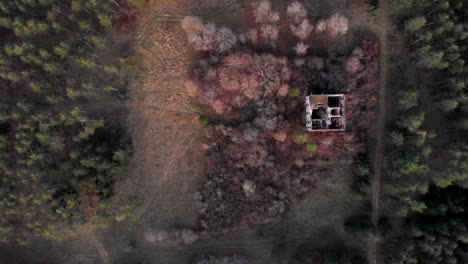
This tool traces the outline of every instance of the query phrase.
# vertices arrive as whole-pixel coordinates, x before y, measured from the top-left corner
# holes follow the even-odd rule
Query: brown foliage
[[[99,204],[99,195],[97,192],[90,189],[86,187],[80,189],[80,210],[86,218],[87,217],[91,217],[98,208]]]
[[[211,135],[210,140],[211,144],[208,153],[208,169],[209,173],[208,180],[201,190],[198,198],[202,202],[200,210],[202,227],[213,229],[222,228],[244,221],[255,222],[261,222],[267,219],[280,217],[286,210],[289,200],[285,190],[284,183],[285,177],[278,177],[278,167],[275,168],[274,157],[270,155],[271,151],[266,138],[252,127],[248,126],[241,129],[235,129],[222,126],[217,126]]]
[[[276,96],[285,96],[288,91],[288,82],[291,76],[291,72],[288,65],[288,61],[284,58],[278,58],[270,54],[252,54],[247,50],[243,53],[234,53],[221,58],[221,64],[207,65],[195,72],[192,79],[186,82],[187,91],[191,94],[201,94],[204,103],[211,107],[218,114],[235,111],[243,106],[250,100],[258,100],[262,97],[272,98]]]
[[[287,12],[292,21],[291,30],[302,41],[292,48],[299,57],[290,59],[264,52],[259,53],[245,45],[258,44],[259,40],[275,41],[279,33],[277,23],[279,19],[277,12],[273,12],[269,1],[262,1],[254,5],[253,14],[258,27],[238,36],[228,29],[218,29],[212,24],[203,24],[198,18],[187,18],[183,25],[194,48],[200,51],[201,59],[186,86],[191,95],[198,96],[203,103],[226,121],[233,121],[237,126],[217,125],[209,133],[209,144],[204,148],[207,152],[207,169],[208,178],[194,198],[199,201],[201,226],[208,229],[220,229],[243,223],[265,223],[281,217],[288,209],[291,194],[301,195],[309,191],[319,181],[333,174],[328,161],[354,162],[358,154],[365,151],[365,131],[373,120],[376,96],[378,47],[374,42],[365,42],[348,58],[331,54],[327,59],[307,56],[308,44],[307,39],[313,28],[302,5],[296,2],[290,5]],[[346,114],[347,132],[316,132],[306,134],[303,129],[304,96],[311,92],[346,93]],[[324,31],[333,36],[347,33],[348,20],[339,14],[318,23],[316,31]],[[306,141],[293,141],[293,135],[300,132],[305,135]],[[241,113],[247,109],[253,113],[245,119]],[[245,46],[237,46],[238,39]],[[221,42],[227,46],[219,48]]]

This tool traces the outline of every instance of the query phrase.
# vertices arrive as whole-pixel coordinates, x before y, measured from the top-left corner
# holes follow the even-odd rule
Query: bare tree
[[[217,30],[215,25],[211,23],[209,23],[204,25],[200,31],[194,32],[188,34],[189,41],[194,48],[194,49],[204,51],[213,50],[215,47],[215,41],[217,37]]]
[[[347,33],[349,25],[349,20],[345,17],[340,14],[335,14],[329,19],[327,28],[330,32],[332,36],[342,35]]]
[[[258,31],[255,29],[251,29],[246,33],[246,37],[250,42],[254,43],[257,42],[258,38]]]
[[[222,102],[224,101],[222,101],[218,99],[219,100],[215,100],[213,104],[213,108],[217,114],[221,114],[225,112],[226,110],[226,105]]]
[[[288,60],[285,58],[278,58],[271,54],[264,54],[260,55],[255,55],[253,59],[253,65],[252,70],[260,77],[262,86],[265,87],[264,96],[270,96],[275,95],[278,90],[282,84],[286,84],[289,80],[291,76],[291,71],[288,66]]]
[[[328,24],[328,20],[320,20],[317,25],[316,28],[317,31],[320,32],[325,32],[327,29]]]
[[[223,53],[232,49],[237,43],[237,38],[235,34],[233,33],[231,29],[224,27],[217,31],[215,41],[217,42],[217,46],[216,50],[221,53]]]
[[[309,46],[304,44],[305,43],[301,42],[297,44],[294,48],[295,51],[298,56],[302,56],[306,54],[307,52],[307,48],[308,50]]]
[[[362,67],[362,66],[358,57],[353,56],[353,57],[348,58],[347,62],[346,63],[346,69],[348,72],[353,74],[359,71]]]
[[[253,61],[253,59],[251,55],[247,53],[236,53],[228,55],[223,59],[224,65],[238,69],[248,69],[251,65]]]
[[[187,16],[182,22],[182,28],[186,31],[188,35],[188,39],[190,43],[196,50],[205,51],[215,51],[221,53],[226,52],[234,48],[238,41],[237,36],[233,33],[231,29],[224,27],[218,30],[215,25],[212,23],[203,24],[202,20],[197,17]]]
[[[264,39],[268,41],[275,41],[278,37],[279,31],[279,27],[276,25],[280,18],[279,13],[272,11],[271,4],[269,0],[263,0],[256,4],[253,11],[256,23],[260,24],[260,36]],[[255,35],[252,35],[252,39],[254,39]]]
[[[256,193],[255,192],[256,187],[254,183],[252,181],[248,180],[247,180],[243,183],[242,187],[245,194],[248,198],[249,197]]]
[[[254,12],[255,21],[260,24],[267,23],[272,23],[269,21],[277,19],[279,20],[279,15],[273,14],[271,6],[271,2],[268,0],[263,0],[256,4],[256,5],[253,12]]]
[[[243,130],[243,136],[246,141],[251,142],[255,142],[257,139],[259,132],[258,134],[258,130],[250,126]]]
[[[257,103],[257,116],[254,120],[253,122],[255,126],[256,126],[260,129],[266,131],[271,131],[275,129],[278,123],[277,110],[277,109],[276,105],[272,102],[268,100],[263,100],[258,102]]]
[[[294,20],[294,23],[300,23],[307,15],[307,11],[304,7],[303,4],[297,1],[293,1],[287,8],[287,15]]]
[[[327,32],[334,37],[345,34],[347,33],[349,25],[349,20],[345,17],[338,13],[334,14],[331,18],[324,20],[320,20],[316,26],[316,30],[319,32]]]
[[[313,26],[308,19],[303,19],[302,22],[301,21],[299,25],[291,25],[290,28],[293,34],[299,38],[299,39],[303,40],[308,37],[311,32],[312,32],[314,27]]]
[[[274,41],[277,40],[279,32],[279,28],[278,27],[273,25],[266,24],[261,26],[261,36],[266,40]]]

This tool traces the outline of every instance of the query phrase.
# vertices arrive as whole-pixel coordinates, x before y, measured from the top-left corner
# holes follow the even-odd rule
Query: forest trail
[[[101,239],[99,239],[96,235],[96,230],[93,228],[87,228],[83,233],[83,237],[98,251],[100,258],[102,264],[111,264],[110,259],[108,251],[107,251],[105,246]]]
[[[374,175],[374,180],[372,188],[372,220],[376,237],[378,233],[378,223],[380,212],[380,200],[383,178],[383,169],[385,138],[386,109],[387,83],[387,72],[389,55],[388,40],[388,31],[390,24],[390,16],[389,18],[390,6],[388,0],[379,0],[379,8],[382,10],[378,21],[377,32],[379,36],[380,52],[380,70],[379,105],[376,128],[376,142],[375,157],[373,165]],[[378,252],[378,241],[374,240],[370,242],[369,255],[369,259],[371,264],[381,263]]]
[[[141,227],[147,225],[155,229],[168,225],[176,218],[186,219],[185,224],[195,220],[195,211],[189,213],[188,207],[193,193],[202,174],[203,160],[203,152],[201,148],[204,138],[202,126],[198,123],[198,109],[186,92],[184,82],[189,74],[192,58],[185,34],[178,23],[180,17],[179,13],[186,12],[180,1],[170,1],[157,4],[153,4],[143,11],[142,22],[137,28],[136,37],[137,46],[142,68],[137,81],[131,90],[131,99],[130,104],[135,150],[135,161],[136,169],[133,176],[135,192],[140,194],[143,203],[138,214],[142,217],[138,222]],[[185,190],[184,186],[193,186]]]

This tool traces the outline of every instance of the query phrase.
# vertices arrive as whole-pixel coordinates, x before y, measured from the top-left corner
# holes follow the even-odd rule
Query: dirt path
[[[144,216],[143,222],[162,223],[169,223],[177,214],[190,218],[182,211],[175,210],[174,205],[181,203],[186,203],[193,190],[184,190],[184,186],[190,185],[195,187],[203,165],[201,144],[203,139],[203,129],[198,122],[198,110],[186,92],[184,85],[184,81],[189,73],[191,57],[185,34],[180,27],[177,13],[185,11],[177,5],[177,1],[172,1],[165,4],[152,5],[145,13],[136,35],[143,68],[140,76],[139,83],[132,88],[132,98],[130,103],[132,127],[134,131],[135,152],[137,168],[134,175],[135,187],[143,203],[139,214]],[[161,213],[157,215],[151,213],[157,209]]]
[[[101,239],[99,239],[96,235],[96,231],[93,229],[88,229],[82,233],[83,237],[93,246],[95,247],[99,254],[100,258],[102,264],[108,264],[112,263],[110,261],[109,254],[104,245]]]
[[[380,194],[382,187],[385,138],[386,108],[387,84],[388,54],[388,31],[390,24],[390,20],[389,16],[390,8],[388,0],[379,0],[379,7],[382,11],[378,21],[378,28],[377,32],[379,36],[380,52],[380,77],[379,100],[379,107],[376,128],[376,144],[375,157],[373,167],[375,175],[372,190],[372,205],[373,209],[372,216],[372,220],[375,230],[374,230],[376,237],[378,233],[378,223],[380,212]],[[378,241],[374,240],[370,241],[369,256],[370,263],[373,264],[381,263],[378,253]]]

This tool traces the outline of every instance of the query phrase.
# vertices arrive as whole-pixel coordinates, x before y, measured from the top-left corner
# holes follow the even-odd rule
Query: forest
[[[131,73],[128,69],[133,67],[130,61],[132,51],[112,33],[116,5],[109,1],[83,0],[16,0],[0,2],[0,85],[2,95],[0,99],[0,241],[26,245],[34,238],[48,238],[58,240],[74,237],[88,224],[103,226],[118,215],[119,208],[112,208],[113,183],[123,174],[132,151],[131,142],[126,129],[126,111],[123,103],[126,99],[126,88]]]
[[[22,263],[34,263],[60,256],[49,263],[145,263],[243,264],[252,263],[333,264],[457,264],[468,263],[468,162],[468,109],[467,78],[468,1],[455,0],[331,0],[325,1],[261,0],[0,0],[0,217],[0,262],[11,258]],[[312,94],[344,94],[346,131],[306,131],[305,98]],[[376,140],[381,120],[383,125],[384,145],[381,191],[376,187]],[[382,29],[382,8],[390,4],[388,28]],[[22,262],[19,252],[31,258]],[[386,107],[386,115],[378,115]]]
[[[466,199],[468,192],[467,162],[468,150],[466,141],[468,108],[466,81],[468,70],[465,60],[468,55],[466,40],[468,36],[467,10],[466,1],[422,1],[394,0],[392,4],[393,18],[398,26],[398,31],[393,41],[402,48],[394,54],[390,71],[392,78],[391,88],[396,108],[389,135],[389,143],[386,161],[386,193],[385,204],[387,212],[384,221],[394,222],[394,229],[384,228],[384,242],[393,246],[386,252],[386,263],[466,263],[467,235]]]

